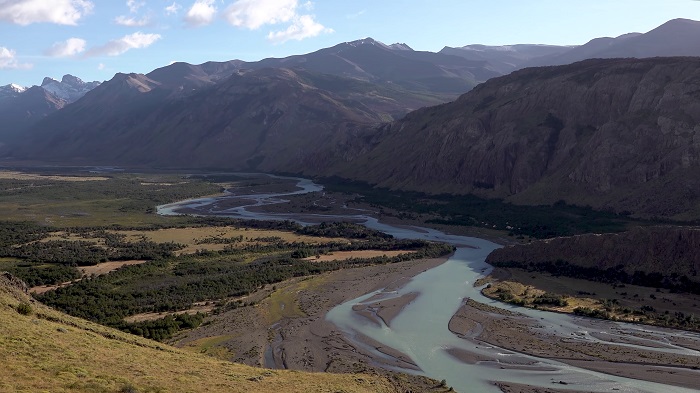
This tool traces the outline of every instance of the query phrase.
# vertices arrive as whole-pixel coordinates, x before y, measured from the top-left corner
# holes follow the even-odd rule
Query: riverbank
[[[542,325],[540,321],[523,314],[490,306],[468,299],[452,318],[449,325],[450,331],[476,345],[493,345],[513,352],[506,362],[502,358],[478,356],[472,354],[455,352],[453,356],[466,364],[473,364],[477,362],[494,362],[499,364],[501,368],[511,368],[519,363],[517,354],[525,354],[554,360],[574,366],[607,374],[695,389],[700,389],[700,371],[698,371],[698,357],[685,354],[677,354],[658,351],[664,332],[645,331],[649,342],[638,341],[634,347],[596,340],[592,337],[596,330],[602,330],[603,326],[594,321],[581,318],[581,332],[573,336],[564,336],[556,334],[554,330]],[[633,337],[636,333],[626,326],[621,325],[614,334],[623,337]],[[664,348],[673,348],[670,344]]]
[[[361,370],[371,373],[399,375],[386,370],[386,367],[410,369],[416,369],[408,356],[367,338],[351,341],[334,325],[325,319],[325,315],[334,307],[353,298],[384,288],[400,286],[411,278],[446,262],[446,258],[427,259],[341,270],[307,278],[295,279],[264,289],[262,293],[250,297],[262,299],[252,306],[241,307],[207,318],[201,327],[177,338],[174,345],[199,351],[207,350],[231,361],[253,365],[300,370],[347,373]],[[375,316],[389,323],[411,299],[407,297],[378,306],[382,315]],[[414,387],[418,383],[427,391],[446,391],[432,380],[422,377],[402,374],[399,379],[405,379],[406,383]],[[386,356],[376,356],[375,349]]]
[[[329,197],[325,192],[306,195],[295,203],[303,209],[299,212],[289,204],[271,205],[275,219],[307,220],[312,217],[319,220],[360,220],[367,226],[401,238],[439,240],[461,247],[450,261],[407,283],[396,295],[417,292],[422,294],[413,300],[406,296],[396,307],[400,312],[392,329],[387,329],[378,315],[380,309],[373,307],[365,308],[365,314],[375,319],[358,318],[355,299],[383,286],[366,285],[367,275],[362,273],[348,288],[349,292],[331,302],[331,288],[338,283],[324,275],[313,279],[291,281],[270,290],[269,297],[254,306],[240,307],[218,336],[189,341],[193,348],[206,347],[212,340],[225,343],[225,358],[277,367],[297,367],[327,371],[381,370],[376,367],[406,367],[412,363],[436,379],[444,378],[459,390],[494,391],[496,381],[535,386],[545,389],[554,381],[571,389],[603,391],[634,388],[638,391],[659,391],[666,386],[588,372],[576,367],[562,366],[563,360],[604,361],[613,363],[648,357],[654,366],[695,371],[681,364],[697,362],[697,354],[671,347],[665,352],[642,346],[626,346],[598,340],[587,334],[579,319],[559,314],[523,312],[529,316],[508,315],[494,307],[474,302],[463,316],[471,320],[462,340],[445,328],[465,295],[490,304],[471,284],[492,268],[482,261],[496,245],[487,241],[444,234],[428,228],[413,228],[410,222],[386,224],[387,220],[382,214],[376,222],[377,212],[347,207],[335,201],[319,200],[316,196]],[[265,219],[271,216],[258,212],[267,209],[259,205],[240,216]],[[342,333],[324,320],[326,314],[344,328]],[[656,335],[652,341],[664,342],[674,333]],[[668,384],[672,377],[670,373],[660,377],[658,381]],[[383,275],[388,265],[377,267],[377,274]],[[198,206],[203,211],[215,215],[209,206]],[[478,235],[502,243],[497,237]],[[615,325],[609,323],[600,329],[608,329]],[[236,329],[229,329],[236,323],[242,324]],[[493,358],[493,364],[483,364]]]

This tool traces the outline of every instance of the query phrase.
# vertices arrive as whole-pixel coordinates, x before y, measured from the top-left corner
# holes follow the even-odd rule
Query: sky
[[[224,61],[238,59],[249,61],[307,53],[343,42],[370,37],[388,44],[399,42],[408,44],[415,50],[438,51],[445,46],[462,46],[470,44],[503,45],[521,43],[567,45],[579,45],[597,37],[612,37],[631,32],[646,32],[674,18],[700,19],[700,1],[687,0],[9,0],[0,0],[0,86],[13,83],[24,86],[39,85],[46,76],[60,80],[64,74],[71,74],[87,81],[108,81],[118,72],[146,73],[176,61],[200,64],[209,61]]]

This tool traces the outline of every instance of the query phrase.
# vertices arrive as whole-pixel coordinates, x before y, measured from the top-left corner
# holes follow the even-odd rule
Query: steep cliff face
[[[388,187],[435,192],[474,193],[490,197],[505,197],[517,203],[551,203],[559,200],[602,208],[652,215],[676,215],[697,216],[700,209],[700,58],[655,58],[640,60],[632,59],[590,60],[566,66],[525,69],[484,83],[452,103],[418,110],[399,120],[338,147],[337,151],[343,162],[336,162],[331,168],[345,176]]]
[[[588,279],[601,280],[616,280],[644,285],[674,287],[700,293],[700,252],[700,228],[653,227],[651,228],[638,228],[619,234],[591,234],[537,241],[526,245],[515,245],[496,250],[487,257],[487,262],[499,266],[511,266],[539,270],[545,270],[560,274],[579,276],[591,275]]]

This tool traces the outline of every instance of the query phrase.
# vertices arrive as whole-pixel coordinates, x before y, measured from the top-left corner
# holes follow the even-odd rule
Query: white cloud
[[[45,53],[49,56],[54,57],[65,57],[74,56],[81,53],[85,50],[86,42],[84,39],[76,38],[69,38],[68,40],[54,43]]]
[[[224,11],[225,18],[233,25],[239,27],[244,27],[252,30],[257,29],[264,25],[281,23],[291,21],[296,15],[296,11],[298,4],[298,0],[237,0]]]
[[[127,6],[129,9],[131,13],[136,13],[141,7],[145,6],[145,2],[141,2],[134,0],[127,0]]]
[[[166,15],[168,15],[177,14],[181,8],[182,7],[178,4],[174,2],[173,4],[165,8]]]
[[[267,39],[276,43],[283,43],[289,40],[300,40],[318,35],[322,33],[329,33],[334,31],[316,21],[314,16],[309,14],[300,14],[300,9],[306,12],[313,10],[314,6],[313,2],[307,1],[300,5],[298,0],[237,0],[223,12],[226,21],[235,26],[255,30],[265,25],[290,24],[286,29],[268,32]]]
[[[188,11],[185,17],[185,22],[192,27],[197,27],[210,24],[213,20],[217,12],[217,8],[214,4],[216,0],[197,0]]]
[[[146,16],[140,19],[136,19],[135,17],[128,17],[121,15],[115,18],[115,23],[119,25],[131,27],[140,27],[147,26],[150,22],[150,18]]]
[[[110,41],[104,45],[98,47],[92,48],[86,52],[85,56],[90,57],[106,55],[109,56],[117,56],[122,54],[131,49],[135,49],[146,48],[162,38],[160,34],[146,34],[139,32],[137,32],[118,39]]]
[[[99,69],[100,71],[105,69],[106,67],[104,63],[99,63],[97,67],[98,71]]]
[[[325,27],[319,23],[315,21],[311,15],[303,15],[295,18],[293,24],[289,26],[286,30],[271,32],[267,35],[268,40],[277,43],[283,43],[290,40],[303,40],[303,39],[316,36],[322,33],[332,33],[333,30]]]
[[[16,51],[12,50],[5,47],[0,47],[0,69],[27,69],[32,68],[33,64],[23,63],[19,63],[16,57]]]
[[[34,23],[40,23],[44,22],[65,25],[76,25],[80,19],[91,12],[94,6],[91,1],[83,0],[0,0],[0,21],[21,25],[28,25]]]

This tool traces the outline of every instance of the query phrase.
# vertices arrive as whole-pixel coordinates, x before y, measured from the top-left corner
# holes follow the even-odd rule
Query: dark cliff
[[[590,60],[566,66],[531,68],[487,81],[454,102],[414,111],[403,118],[346,142],[324,157],[315,157],[317,168],[330,161],[330,172],[388,187],[430,192],[473,193],[489,197],[501,197],[517,203],[533,204],[552,203],[559,200],[611,210],[681,218],[697,217],[700,210],[700,107],[700,58],[656,58],[642,60],[632,59]]]

